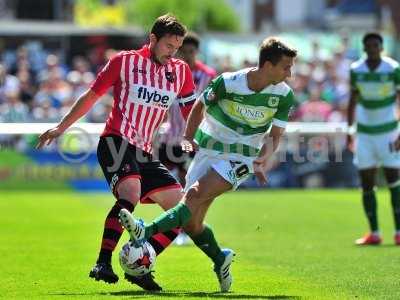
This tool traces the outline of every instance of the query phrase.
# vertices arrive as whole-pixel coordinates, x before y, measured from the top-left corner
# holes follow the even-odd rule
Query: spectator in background
[[[13,93],[17,93],[19,90],[20,84],[18,78],[12,75],[8,74],[6,69],[4,65],[0,64],[0,104],[6,102],[6,94]]]
[[[42,81],[49,78],[50,77],[54,74],[58,74],[58,78],[59,77],[63,79],[66,77],[66,67],[64,67],[60,65],[60,60],[58,56],[54,54],[49,54],[46,59],[46,65],[45,69],[40,72],[38,76],[38,80]]]
[[[35,98],[38,104],[46,100],[50,100],[53,107],[58,108],[65,106],[72,106],[71,96],[72,98],[72,89],[70,85],[64,80],[63,81],[61,70],[58,68],[51,68],[46,72],[42,74],[42,81],[39,87],[39,90]]]
[[[20,96],[18,91],[9,91],[5,93],[5,101],[0,107],[0,121],[3,122],[29,122],[28,107],[21,101]]]
[[[332,112],[332,106],[326,102],[321,99],[321,88],[315,88],[311,91],[309,100],[301,104],[297,110],[294,115],[294,120],[301,122],[328,122],[330,116]]]
[[[30,73],[25,69],[21,69],[16,74],[19,81],[19,86],[21,101],[27,105],[30,109],[31,110],[33,106],[33,101],[36,90],[35,86],[33,85],[33,81]]]

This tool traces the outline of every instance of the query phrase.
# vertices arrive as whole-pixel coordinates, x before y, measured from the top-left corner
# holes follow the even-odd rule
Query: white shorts
[[[245,181],[254,171],[252,162],[254,158],[244,157],[237,154],[229,154],[200,149],[196,154],[189,167],[187,172],[185,190],[186,191],[203,176],[207,173],[208,170],[212,169],[232,185],[233,190],[237,189],[239,185]]]
[[[355,150],[354,162],[358,169],[367,169],[381,166],[389,168],[400,168],[400,152],[392,150],[391,144],[396,140],[399,133],[397,131],[393,131],[388,133],[376,135],[370,135],[366,134],[358,133],[355,140],[356,144]]]

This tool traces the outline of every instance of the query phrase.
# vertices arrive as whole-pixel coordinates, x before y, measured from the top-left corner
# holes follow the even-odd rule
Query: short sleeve
[[[118,78],[119,78],[122,64],[122,54],[118,54],[109,60],[102,70],[98,73],[97,77],[93,83],[91,84],[90,89],[99,96],[101,96],[106,93],[109,88],[114,85]]]
[[[202,101],[204,105],[208,106],[211,104],[216,103],[215,99],[216,100],[225,98],[226,92],[225,85],[223,76],[221,75],[211,81],[200,97],[200,101]]]
[[[289,117],[289,114],[290,110],[294,103],[294,95],[292,90],[290,90],[290,92],[281,100],[280,101],[278,105],[278,108],[273,118],[273,125],[280,127],[285,128]]]
[[[184,64],[184,81],[182,85],[182,87],[177,97],[178,102],[181,113],[184,119],[187,120],[194,103],[196,99],[195,91],[195,87],[192,76],[192,72],[187,64]]]
[[[188,65],[184,63],[184,81],[182,85],[181,89],[177,97],[180,106],[192,105],[195,101],[196,100],[195,91],[195,86],[193,80],[192,73]]]
[[[400,90],[400,68],[398,67],[397,66],[394,70],[394,82],[397,90]]]

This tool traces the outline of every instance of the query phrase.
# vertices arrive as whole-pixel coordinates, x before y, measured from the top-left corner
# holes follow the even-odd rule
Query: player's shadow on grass
[[[232,293],[210,292],[198,292],[178,291],[174,291],[151,293],[143,291],[131,291],[122,291],[106,293],[98,293],[101,294],[106,294],[112,296],[129,296],[137,298],[152,295],[161,298],[181,297],[210,298],[238,299],[295,299],[297,300],[301,298],[299,296],[277,295],[260,295],[248,294]]]
[[[108,296],[116,296],[121,297],[126,296],[135,298],[152,297],[162,298],[164,297],[168,298],[175,297],[192,297],[205,298],[203,297],[212,298],[237,299],[290,299],[299,300],[302,298],[298,296],[280,295],[265,295],[243,294],[231,293],[209,292],[195,292],[181,291],[159,292],[154,293],[142,291],[134,291],[130,290],[128,291],[109,292],[87,293],[61,293],[53,294],[51,295],[66,296],[91,296],[95,295]]]

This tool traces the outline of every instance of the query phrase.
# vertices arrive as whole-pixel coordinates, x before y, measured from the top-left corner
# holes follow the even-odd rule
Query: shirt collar
[[[138,53],[144,57],[146,58],[150,58],[151,56],[151,52],[149,46],[149,44],[145,44],[139,51],[138,49]]]

